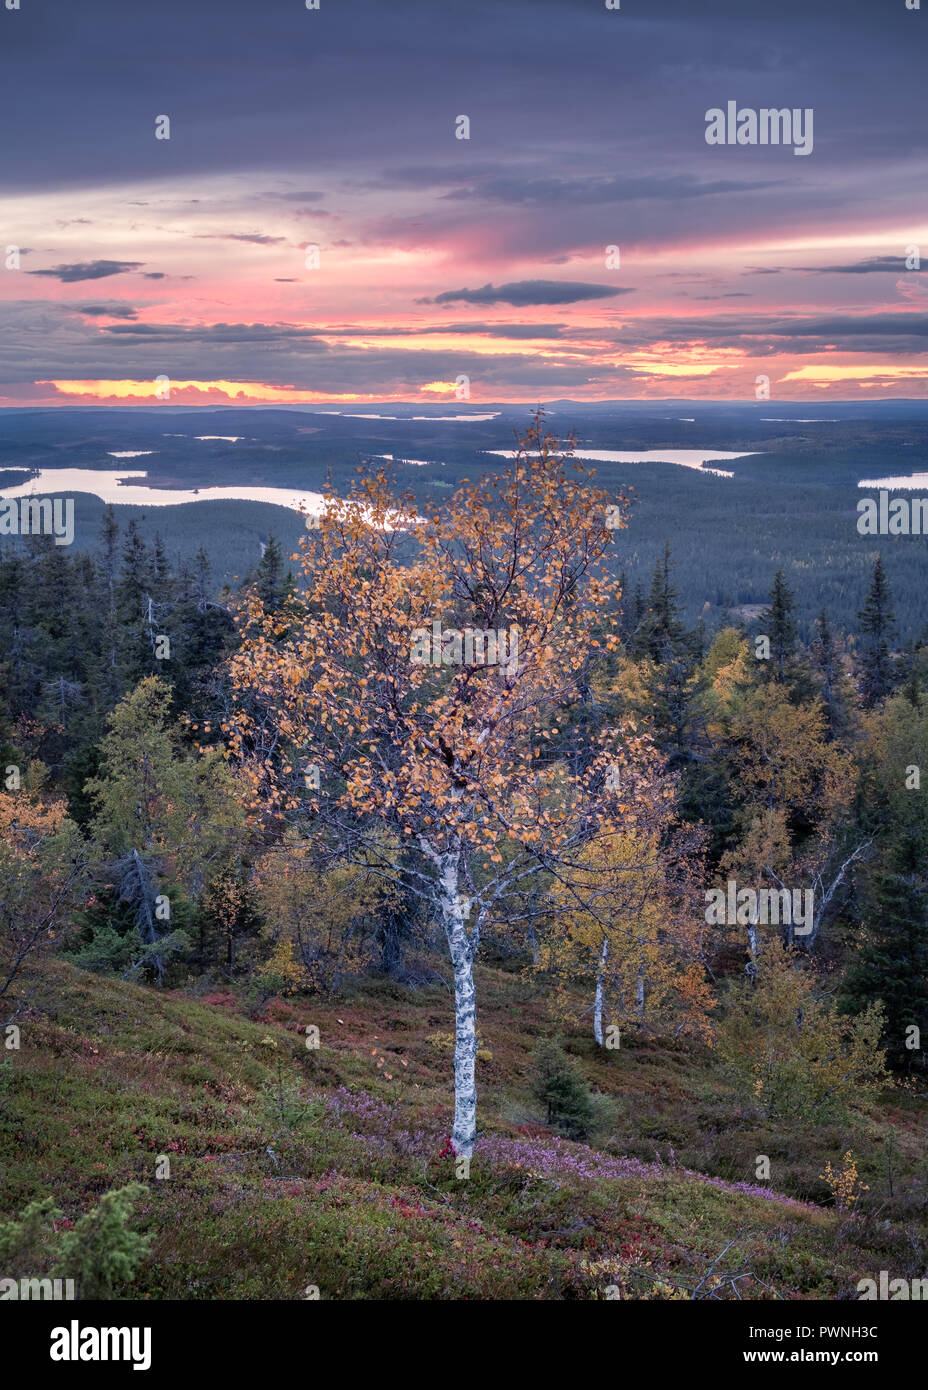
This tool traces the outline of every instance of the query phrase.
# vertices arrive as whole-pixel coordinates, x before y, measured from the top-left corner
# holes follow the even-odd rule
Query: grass
[[[162,992],[94,976],[55,959],[44,963],[20,1018],[21,1046],[0,1068],[0,1196],[6,1217],[50,1194],[72,1222],[110,1189],[136,1179],[149,1188],[136,1210],[137,1226],[153,1237],[152,1251],[125,1297],[161,1299],[298,1299],[314,1286],[323,1299],[590,1299],[607,1295],[662,1297],[722,1278],[717,1296],[808,1298],[854,1298],[857,1280],[887,1268],[893,1277],[923,1273],[928,1201],[924,1096],[902,1086],[887,1090],[878,1104],[838,1125],[818,1126],[812,1115],[787,1132],[739,1111],[707,1049],[648,1040],[603,1053],[581,1032],[568,1032],[565,1043],[607,1102],[608,1123],[592,1145],[572,1144],[542,1123],[527,1085],[533,1042],[555,1029],[532,982],[484,965],[478,987],[481,1056],[477,1063],[481,1133],[468,1181],[456,1178],[452,1159],[440,1156],[450,1129],[450,997],[443,986],[411,991],[387,982],[365,981],[346,997],[277,999],[255,1021],[235,993]],[[820,1173],[852,1147],[869,1188],[854,1215],[834,1211]],[[770,1158],[770,1181],[755,1178],[759,1154]],[[306,1048],[306,1025],[319,1027],[321,1047]]]

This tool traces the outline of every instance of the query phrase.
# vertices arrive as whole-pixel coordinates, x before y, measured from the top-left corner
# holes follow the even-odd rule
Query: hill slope
[[[854,1298],[857,1279],[882,1267],[903,1274],[914,1258],[905,1225],[924,1214],[923,1113],[911,1093],[887,1094],[889,1109],[858,1122],[868,1139],[863,1165],[870,1211],[850,1220],[807,1199],[829,1200],[819,1177],[826,1158],[840,1158],[848,1136],[835,1127],[807,1129],[785,1138],[736,1113],[704,1052],[640,1044],[596,1057],[583,1036],[567,1038],[590,1080],[611,1099],[610,1123],[598,1148],[568,1141],[537,1121],[527,1082],[534,1037],[551,1032],[538,995],[518,976],[483,967],[478,1076],[483,1134],[467,1181],[456,1179],[451,1157],[440,1157],[449,1125],[450,1007],[443,986],[412,992],[387,983],[365,985],[346,1000],[279,1001],[253,1022],[235,996],[165,993],[93,976],[55,960],[47,964],[21,1017],[22,1045],[0,1071],[0,1147],[4,1213],[15,1213],[34,1197],[51,1194],[72,1221],[111,1188],[135,1179],[149,1186],[135,1219],[154,1238],[152,1252],[126,1296],[159,1299],[292,1299],[311,1286],[332,1299],[527,1299],[659,1296],[715,1289],[722,1296],[806,1298]],[[884,1197],[884,1146],[892,1128],[895,1172]],[[757,1154],[771,1156],[770,1187],[753,1182]],[[320,1049],[306,1048],[306,1025],[320,1028]],[[155,1179],[157,1157],[169,1158],[170,1178]]]

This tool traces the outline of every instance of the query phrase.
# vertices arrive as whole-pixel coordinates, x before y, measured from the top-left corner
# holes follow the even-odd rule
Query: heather
[[[49,1194],[73,1225],[109,1191],[135,1181],[146,1187],[130,1223],[149,1250],[120,1297],[298,1299],[313,1285],[325,1299],[596,1299],[617,1288],[628,1297],[686,1297],[729,1243],[718,1270],[734,1275],[742,1298],[845,1298],[868,1269],[899,1266],[928,1198],[916,1096],[894,1087],[851,1127],[796,1130],[784,1141],[755,1116],[739,1113],[709,1053],[644,1044],[598,1058],[580,1032],[563,1036],[577,1067],[616,1101],[615,1129],[594,1144],[571,1141],[542,1121],[530,1087],[533,1042],[546,1029],[544,1001],[517,976],[491,967],[482,969],[485,1114],[467,1181],[457,1178],[448,1145],[449,1099],[432,1023],[442,990],[370,984],[333,1001],[312,1001],[322,1046],[315,1052],[304,1046],[302,1001],[274,1000],[258,1019],[230,992],[154,991],[93,976],[52,960],[37,980],[24,1020],[31,1044],[2,1069],[3,1210],[10,1214]],[[869,1187],[854,1215],[837,1210],[821,1174],[826,1158],[838,1159],[852,1141]],[[754,1155],[769,1151],[780,1180],[767,1184],[754,1179]],[[158,1155],[170,1157],[170,1178],[154,1178]],[[734,1296],[731,1285],[719,1284],[716,1296]]]

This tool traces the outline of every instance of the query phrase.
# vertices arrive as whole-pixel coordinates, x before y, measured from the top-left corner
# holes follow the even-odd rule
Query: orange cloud
[[[316,403],[334,401],[357,403],[367,401],[371,397],[352,393],[325,393],[257,383],[246,383],[221,380],[213,381],[169,380],[166,386],[154,381],[122,380],[40,380],[35,384],[50,386],[63,395],[91,397],[98,400],[140,401],[145,400],[194,400],[198,403],[233,401]],[[163,394],[166,388],[170,395]]]

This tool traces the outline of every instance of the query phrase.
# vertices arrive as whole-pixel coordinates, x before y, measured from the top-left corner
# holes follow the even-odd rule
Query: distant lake
[[[682,449],[619,451],[578,448],[575,456],[580,459],[603,462],[633,463],[662,462],[675,464],[696,470],[702,473],[709,473],[730,478],[734,476],[731,472],[719,469],[706,469],[702,467],[703,462],[728,461],[756,455],[763,451],[742,451],[736,452],[693,449]],[[494,450],[485,452],[510,459],[516,457],[517,450]]]
[[[141,508],[166,507],[212,500],[258,502],[307,513],[307,522],[325,511],[329,501],[325,495],[310,491],[299,492],[283,488],[241,485],[182,489],[154,487],[147,483],[126,482],[127,479],[147,479],[148,473],[137,470],[121,470],[117,472],[83,469],[54,468],[42,469],[22,483],[0,489],[0,500],[24,497],[82,493],[95,496],[107,504],[136,506]]]
[[[476,414],[434,415],[424,416],[414,415],[410,417],[370,413],[347,412],[331,410],[312,412],[320,415],[341,416],[345,418],[402,421],[408,420],[417,421],[488,421],[496,418],[501,412],[494,412],[487,414]]]
[[[23,483],[3,490],[3,498],[19,498],[23,496],[82,493],[96,496],[105,503],[146,507],[164,507],[209,500],[229,500],[261,502],[284,507],[294,511],[318,512],[326,504],[324,496],[316,492],[298,492],[283,488],[241,485],[200,487],[186,489],[156,488],[146,483],[125,481],[148,478],[147,472],[135,470],[106,471],[68,468],[43,469]]]
[[[928,488],[928,473],[923,472],[910,475],[875,479],[861,480],[858,484],[859,488],[902,489]]]

